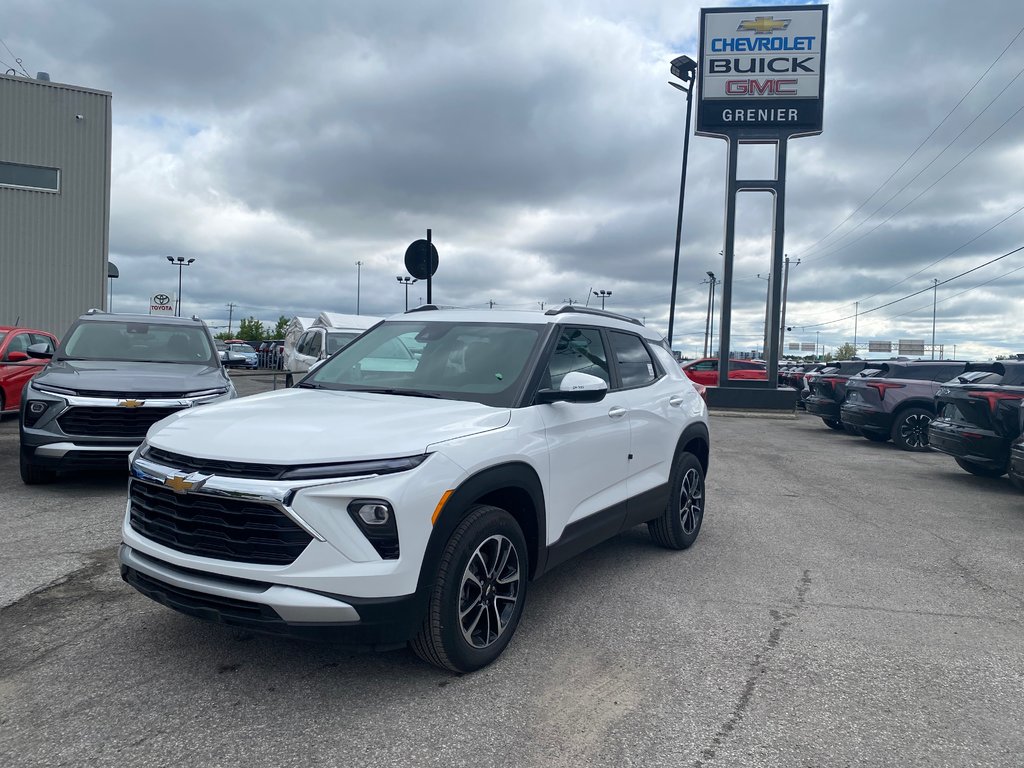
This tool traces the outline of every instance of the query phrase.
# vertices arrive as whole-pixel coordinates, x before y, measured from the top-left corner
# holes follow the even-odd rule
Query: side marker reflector
[[[445,505],[454,491],[454,489],[449,489],[443,494],[434,511],[431,519],[432,525],[434,525],[442,510]]]

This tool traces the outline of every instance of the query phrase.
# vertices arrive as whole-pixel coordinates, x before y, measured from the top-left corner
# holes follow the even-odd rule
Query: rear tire
[[[822,418],[822,420],[826,426],[833,430],[840,431],[844,429],[843,424],[841,421],[834,419],[826,418]]]
[[[21,449],[20,454],[19,468],[21,477],[24,484],[29,485],[37,485],[48,484],[54,482],[56,478],[56,472],[52,470],[43,468],[33,463],[25,451]]]
[[[668,549],[681,550],[690,547],[698,537],[705,511],[705,481],[703,468],[697,457],[690,453],[684,452],[679,456],[673,469],[669,501],[662,515],[648,523],[649,534],[654,542]]]
[[[410,642],[411,648],[421,659],[443,669],[464,673],[479,669],[493,662],[506,648],[516,629],[525,604],[529,569],[528,552],[523,534],[516,520],[506,510],[486,505],[475,505],[451,535],[440,560],[437,577],[429,598],[427,614],[418,633]]]
[[[955,458],[956,463],[964,470],[976,476],[988,478],[998,478],[1006,474],[1008,470],[1005,466],[1001,469],[986,467],[976,463],[964,460],[960,458]]]
[[[898,414],[891,431],[891,436],[894,444],[902,450],[916,452],[924,452],[930,450],[928,438],[928,426],[933,417],[931,412],[923,408],[908,408]]]

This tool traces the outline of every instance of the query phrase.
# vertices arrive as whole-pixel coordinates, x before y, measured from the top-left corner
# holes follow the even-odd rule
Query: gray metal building
[[[106,306],[111,164],[111,93],[36,79],[0,75],[0,325],[19,324],[63,335],[73,320],[88,308]]]

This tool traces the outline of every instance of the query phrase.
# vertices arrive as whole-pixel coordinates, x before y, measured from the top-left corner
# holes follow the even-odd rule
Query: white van
[[[348,315],[326,312],[322,312],[310,327],[299,336],[293,348],[285,347],[285,359],[286,369],[293,373],[305,373],[312,365],[331,356],[349,343],[366,330],[381,322],[383,318],[374,316]]]

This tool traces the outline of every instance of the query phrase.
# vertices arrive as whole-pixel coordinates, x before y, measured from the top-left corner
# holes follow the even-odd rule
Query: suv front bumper
[[[1016,480],[1019,486],[1024,487],[1024,442],[1020,442],[1012,447],[1009,473],[1011,478]]]

